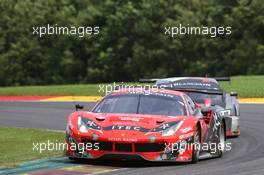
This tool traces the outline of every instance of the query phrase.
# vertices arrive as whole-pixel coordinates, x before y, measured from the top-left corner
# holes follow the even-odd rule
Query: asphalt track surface
[[[164,174],[169,175],[181,175],[185,174],[192,175],[221,175],[225,174],[238,175],[264,175],[264,104],[241,104],[241,136],[238,138],[228,139],[232,144],[232,150],[228,152],[221,158],[200,161],[196,164],[157,163],[142,161],[115,161],[111,160],[97,161],[88,161],[80,162],[80,164],[96,166],[100,165],[120,168],[120,170],[105,174],[124,175],[122,174],[131,175],[149,175],[147,174],[158,175]],[[0,125],[19,127],[43,128],[57,130],[64,130],[67,120],[68,114],[74,110],[74,103],[37,102],[0,102]],[[83,103],[88,111],[95,103]]]

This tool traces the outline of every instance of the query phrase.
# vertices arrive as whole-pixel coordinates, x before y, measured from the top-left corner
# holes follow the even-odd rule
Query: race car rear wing
[[[217,81],[231,81],[231,78],[229,77],[209,77],[215,79]]]
[[[149,79],[145,78],[140,78],[139,81],[141,83],[152,83],[157,81],[163,78],[153,78]],[[216,80],[217,81],[227,81],[231,82],[231,78],[229,77],[206,77],[208,78],[212,78]]]
[[[155,82],[159,80],[158,78],[146,79],[148,78],[143,78],[139,79],[139,82],[142,83],[150,83]]]

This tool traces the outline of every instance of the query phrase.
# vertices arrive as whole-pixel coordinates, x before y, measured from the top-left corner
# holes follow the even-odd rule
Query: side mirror
[[[76,104],[75,107],[76,111],[80,110],[84,108],[84,106],[79,104]]]
[[[201,107],[201,112],[203,116],[203,119],[207,125],[208,123],[209,125],[210,121],[212,115],[210,114],[212,111],[211,107],[203,107],[202,109]]]
[[[202,107],[201,110],[201,114],[202,112],[203,116],[208,116],[208,114],[212,112],[212,108],[210,107]]]
[[[234,91],[231,91],[230,94],[230,96],[237,97],[238,95],[238,93]]]

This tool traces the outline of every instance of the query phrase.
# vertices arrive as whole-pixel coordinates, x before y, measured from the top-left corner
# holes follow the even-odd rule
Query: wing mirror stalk
[[[208,124],[209,124],[212,116],[212,108],[210,107],[202,107],[201,110],[201,112],[203,116],[203,120]]]

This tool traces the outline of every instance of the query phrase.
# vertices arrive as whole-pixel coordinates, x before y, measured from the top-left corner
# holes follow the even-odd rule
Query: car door
[[[197,107],[191,98],[187,95],[185,95],[185,97],[187,104],[188,110],[190,111],[190,115],[195,116],[198,118],[199,118],[201,127],[201,142],[204,143],[202,142],[206,141],[206,135],[209,125],[209,123],[207,123],[205,118],[203,116],[200,109],[198,108]]]

